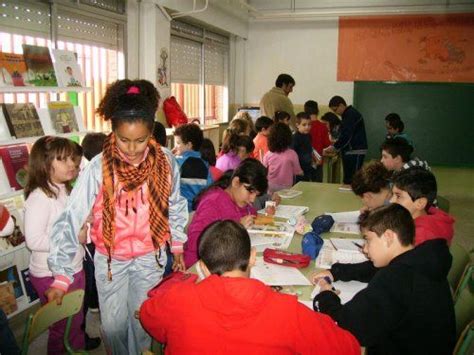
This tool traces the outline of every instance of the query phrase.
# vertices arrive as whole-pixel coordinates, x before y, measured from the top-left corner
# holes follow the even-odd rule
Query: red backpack
[[[164,100],[163,105],[163,110],[165,114],[167,122],[170,127],[177,127],[184,124],[188,124],[188,120],[187,116],[184,112],[174,96],[171,96]]]

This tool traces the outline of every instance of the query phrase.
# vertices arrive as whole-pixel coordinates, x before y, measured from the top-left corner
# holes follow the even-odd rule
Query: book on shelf
[[[6,120],[11,135],[20,138],[40,136],[44,136],[44,131],[34,104],[30,103],[24,103],[18,104],[2,104],[4,116]]]
[[[56,133],[65,133],[78,132],[79,130],[78,123],[76,118],[74,109],[73,105],[69,102],[63,102],[48,102],[48,108],[52,126]]]
[[[28,72],[29,83],[35,86],[57,86],[57,82],[52,60],[48,47],[37,46],[31,45],[23,44],[23,53]]]
[[[23,55],[19,54],[8,53],[0,52],[0,86],[24,86],[28,84],[27,67]]]
[[[18,270],[16,265],[8,265],[8,266],[1,270],[0,271],[0,282],[10,282],[13,284],[14,294],[17,299],[24,296],[24,293]]]
[[[54,67],[57,81],[59,86],[64,87],[83,87],[84,85],[81,69],[77,62],[77,54],[71,51],[56,49],[51,50],[54,62]]]
[[[10,186],[15,190],[19,190],[23,189],[26,184],[27,174],[27,168],[29,156],[28,148],[26,144],[16,144],[14,145],[0,146],[0,155]]]

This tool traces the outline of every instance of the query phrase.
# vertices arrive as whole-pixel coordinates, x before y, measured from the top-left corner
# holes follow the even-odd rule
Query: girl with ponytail
[[[80,176],[72,192],[65,209],[54,225],[51,232],[51,249],[48,261],[54,276],[54,282],[46,293],[48,299],[60,302],[73,279],[71,261],[78,247],[78,232],[91,212],[93,219],[90,235],[97,249],[94,261],[102,324],[108,346],[113,354],[127,354],[140,353],[150,348],[151,340],[136,318],[135,313],[147,297],[147,292],[161,280],[167,260],[165,249],[167,244],[171,244],[171,250],[174,256],[173,270],[184,270],[183,245],[187,238],[183,230],[188,218],[186,200],[179,195],[179,168],[171,152],[157,143],[153,137],[154,119],[160,97],[156,89],[150,82],[143,80],[118,80],[109,87],[97,110],[98,114],[105,120],[111,121],[112,131],[104,143],[104,150],[89,163]]]

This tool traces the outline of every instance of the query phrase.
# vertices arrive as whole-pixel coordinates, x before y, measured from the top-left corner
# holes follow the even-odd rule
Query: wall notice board
[[[405,124],[405,129],[415,144],[415,155],[427,161],[431,165],[454,166],[465,166],[474,167],[474,84],[440,83],[400,83],[378,82],[355,82],[354,89],[354,105],[363,115],[365,120],[369,147],[367,158],[380,158],[379,148],[385,137],[386,131],[384,118],[388,113],[395,112],[400,115]]]

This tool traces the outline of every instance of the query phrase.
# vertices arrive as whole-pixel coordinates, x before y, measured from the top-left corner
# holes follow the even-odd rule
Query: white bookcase
[[[23,244],[0,251],[0,271],[16,266],[21,284],[23,295],[17,299],[18,310],[8,315],[9,319],[39,302],[39,298],[29,303],[21,271],[27,269],[29,265],[30,252],[24,242]],[[17,223],[24,233],[23,222],[23,206],[17,211],[21,199],[24,203],[23,194],[23,190],[16,191],[11,189],[8,180],[5,169],[2,162],[0,165],[0,202],[8,202],[10,208],[15,205],[13,214],[17,217]],[[25,86],[23,87],[0,87],[0,93],[51,93],[74,92],[89,92],[93,88],[85,87],[39,87]],[[82,116],[79,107],[75,106],[74,108],[80,131],[64,134],[57,134],[52,127],[47,108],[36,108],[44,131],[46,135],[52,135],[64,137],[79,136],[83,136],[87,133],[83,127],[82,120]],[[0,146],[26,143],[27,144],[32,144],[41,137],[29,137],[16,139],[10,136],[2,110],[0,108]]]

